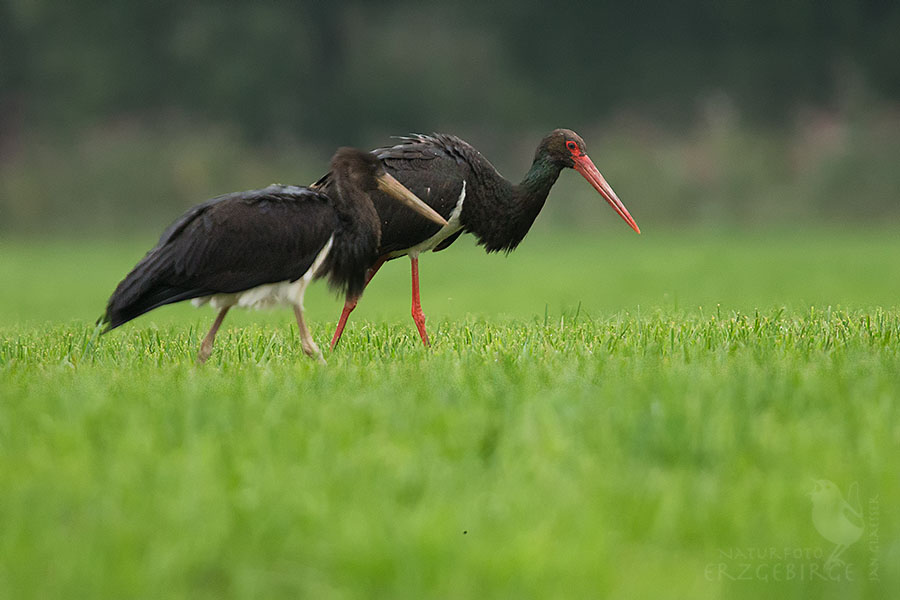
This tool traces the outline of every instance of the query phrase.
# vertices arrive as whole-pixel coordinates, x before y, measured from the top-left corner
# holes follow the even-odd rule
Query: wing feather
[[[473,164],[478,164],[480,169],[493,168],[479,153],[467,143],[455,136],[442,134],[411,134],[397,138],[398,144],[376,149],[372,151],[382,162],[388,172],[445,218],[449,218],[459,199],[463,180],[468,180],[467,190],[472,191]],[[383,255],[407,249],[426,240],[438,232],[440,226],[432,223],[380,192],[372,194],[372,199],[381,221],[381,241],[378,254]],[[333,174],[328,172],[310,187],[328,194],[334,193]],[[445,239],[440,249],[447,247],[457,239],[458,235]]]
[[[329,197],[308,188],[274,185],[264,189],[219,196],[192,208],[165,230],[156,246],[140,261],[118,286],[109,301],[104,319],[108,324],[107,331],[156,307],[186,299],[220,293],[234,293],[267,283],[296,280],[308,270],[318,252],[328,241],[336,228],[336,218]]]

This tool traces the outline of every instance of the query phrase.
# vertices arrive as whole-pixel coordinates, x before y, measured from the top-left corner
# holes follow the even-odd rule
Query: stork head
[[[591,184],[619,215],[635,232],[640,233],[640,229],[624,205],[607,182],[587,154],[584,140],[574,131],[566,129],[556,129],[545,137],[539,145],[536,153],[535,160],[543,158],[548,159],[561,167],[575,169]]]

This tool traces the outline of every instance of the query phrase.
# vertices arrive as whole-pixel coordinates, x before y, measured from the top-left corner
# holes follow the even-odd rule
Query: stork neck
[[[498,190],[495,194],[496,209],[473,219],[476,224],[470,227],[476,234],[488,252],[512,250],[522,241],[537,217],[561,171],[560,167],[542,156],[538,156],[520,184],[514,186],[503,180],[505,189]]]
[[[537,156],[531,167],[515,190],[518,199],[528,205],[537,204],[537,210],[532,218],[536,218],[538,212],[549,194],[550,190],[557,180],[562,168],[544,156]]]

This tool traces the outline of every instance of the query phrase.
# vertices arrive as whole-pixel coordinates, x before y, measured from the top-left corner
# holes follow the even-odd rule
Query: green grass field
[[[900,597],[900,407],[900,237],[892,229],[714,233],[701,231],[631,234],[619,224],[596,235],[557,235],[538,230],[511,256],[486,256],[469,238],[421,261],[424,306],[434,347],[422,349],[409,316],[408,260],[388,264],[369,289],[337,350],[323,367],[302,355],[290,310],[229,315],[208,365],[195,366],[194,352],[214,313],[182,305],[158,310],[92,343],[93,324],[115,284],[154,241],[151,236],[120,243],[0,240],[0,598],[874,598]],[[831,480],[861,513],[862,530],[833,566],[824,566],[836,545],[814,520],[811,493],[818,480]],[[325,348],[341,305],[321,284],[306,296],[315,339]]]

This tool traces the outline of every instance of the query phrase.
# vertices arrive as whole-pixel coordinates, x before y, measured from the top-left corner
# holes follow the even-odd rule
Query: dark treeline
[[[613,111],[632,110],[676,127],[704,93],[724,92],[751,120],[776,125],[800,106],[828,106],[840,102],[840,84],[847,76],[858,77],[883,100],[900,99],[900,3],[888,0],[820,0],[541,3],[522,0],[435,2],[247,2],[103,0],[0,0],[0,137],[32,128],[56,131],[77,130],[114,117],[171,114],[234,125],[250,141],[277,134],[309,140],[357,140],[378,131],[398,132],[449,125],[503,129],[563,122],[573,125],[596,121]]]
[[[160,228],[187,206],[219,193],[264,186],[274,181],[303,184],[318,179],[337,145],[377,146],[397,133],[443,131],[467,138],[513,180],[524,172],[540,137],[555,127],[570,127],[582,133],[595,160],[642,226],[688,223],[745,225],[827,221],[871,223],[900,218],[900,108],[900,1],[800,0],[539,3],[528,0],[215,2],[208,0],[0,0],[0,233],[90,233]],[[563,176],[541,218],[565,228],[616,226],[597,206],[596,194],[576,178]]]

